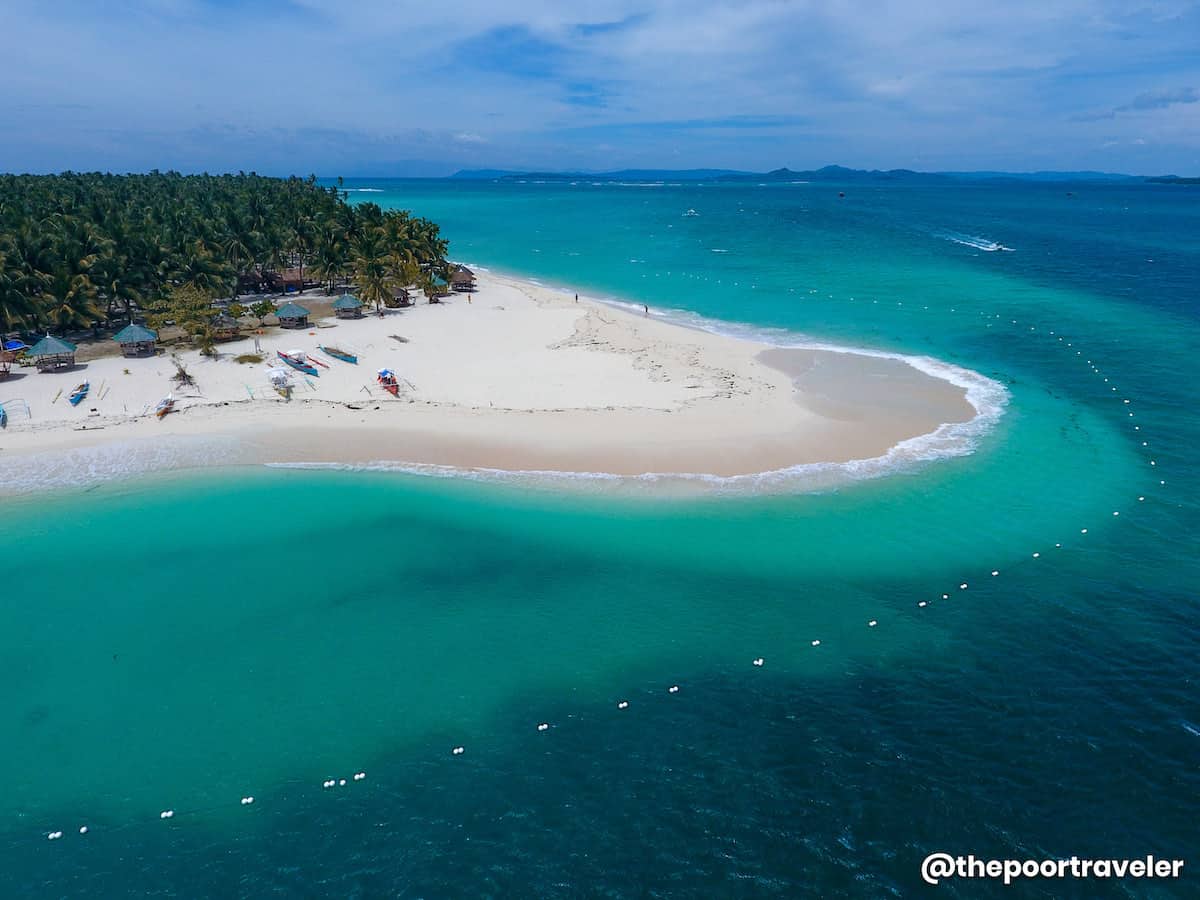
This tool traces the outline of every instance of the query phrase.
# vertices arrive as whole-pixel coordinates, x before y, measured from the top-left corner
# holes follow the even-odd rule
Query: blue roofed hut
[[[28,351],[28,356],[32,358],[39,372],[52,371],[74,367],[75,360],[76,345],[62,339],[57,338],[48,334]]]
[[[154,355],[156,350],[157,333],[153,330],[137,324],[130,324],[113,336],[113,340],[119,344],[123,356],[129,358]]]
[[[309,310],[297,304],[289,302],[276,310],[276,315],[282,328],[300,329],[308,327]]]
[[[340,296],[332,305],[333,310],[336,318],[343,319],[361,318],[363,314],[362,310],[363,304],[354,296],[347,293]]]

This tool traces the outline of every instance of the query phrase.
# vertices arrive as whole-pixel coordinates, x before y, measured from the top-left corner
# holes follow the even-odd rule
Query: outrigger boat
[[[319,376],[317,369],[311,364],[302,351],[297,350],[293,350],[286,353],[282,351],[277,351],[278,357],[286,364],[297,370],[313,376]]]
[[[174,410],[175,401],[172,394],[169,394],[157,404],[155,413],[158,418],[161,419]]]
[[[336,347],[322,345],[318,345],[318,349],[330,356],[348,363],[357,364],[358,359],[356,355]]]
[[[399,386],[398,381],[394,373],[388,369],[382,369],[378,371],[377,380],[383,388],[394,396],[399,397]]]
[[[69,401],[71,405],[76,406],[85,399],[90,389],[90,383],[85,381],[76,388],[69,396]]]

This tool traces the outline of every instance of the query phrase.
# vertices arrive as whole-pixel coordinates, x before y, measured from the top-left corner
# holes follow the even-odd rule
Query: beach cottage
[[[345,319],[361,318],[363,314],[362,311],[363,304],[354,296],[347,293],[340,296],[332,305],[333,310],[336,318]]]
[[[449,283],[452,290],[457,291],[474,291],[476,286],[474,273],[469,268],[460,265],[450,274]]]
[[[210,323],[213,339],[219,341],[229,341],[239,338],[241,325],[237,319],[223,312],[214,317]]]
[[[33,360],[39,372],[44,372],[70,368],[75,365],[75,353],[78,348],[74,344],[47,334],[27,353]]]
[[[279,321],[280,327],[293,329],[308,328],[308,322],[309,310],[297,304],[289,302],[276,310],[276,315]]]
[[[113,340],[119,344],[122,356],[129,358],[154,355],[156,351],[157,332],[143,326],[132,323],[114,335]]]

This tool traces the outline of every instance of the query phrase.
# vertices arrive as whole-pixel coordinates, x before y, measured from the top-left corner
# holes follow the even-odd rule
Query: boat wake
[[[987,252],[1015,252],[1015,248],[1008,247],[1002,244],[983,237],[968,235],[952,232],[941,232],[936,235],[941,239]]]

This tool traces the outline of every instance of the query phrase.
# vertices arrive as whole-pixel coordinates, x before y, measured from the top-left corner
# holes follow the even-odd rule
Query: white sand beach
[[[196,380],[195,387],[178,388],[170,381],[176,367],[167,355],[141,359],[102,357],[53,375],[22,368],[0,384],[0,397],[13,411],[0,439],[0,487],[41,466],[48,471],[91,466],[86,453],[114,447],[155,467],[190,465],[197,456],[184,450],[203,438],[207,463],[396,463],[482,469],[639,475],[649,473],[736,476],[814,464],[878,458],[900,443],[977,416],[962,386],[927,373],[899,358],[819,349],[782,349],[695,329],[515,279],[483,273],[476,293],[353,320],[322,319],[303,331],[269,330],[259,337],[265,362],[240,365],[234,357],[254,352],[254,337],[220,345],[216,360],[186,350],[179,355]],[[326,363],[316,378],[295,373],[293,399],[286,401],[270,388],[267,369],[281,366],[274,352],[294,348]],[[402,381],[399,399],[386,394],[375,381],[377,369],[392,368]],[[359,354],[357,366],[321,354],[317,344],[335,345]],[[173,391],[178,410],[160,421],[153,414],[156,402]],[[92,393],[76,408],[66,402],[71,389],[86,378]]]

